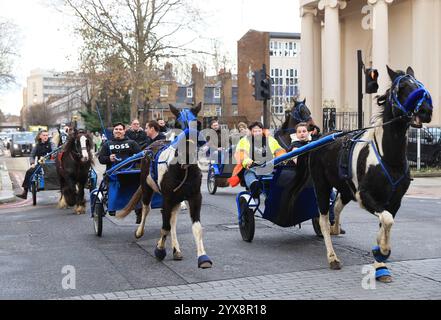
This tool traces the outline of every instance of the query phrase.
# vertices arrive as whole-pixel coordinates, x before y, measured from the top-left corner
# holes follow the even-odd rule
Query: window
[[[222,110],[221,106],[216,106],[216,115],[217,117],[221,117],[222,115]]]
[[[168,97],[168,86],[166,85],[164,85],[160,87],[160,97]]]
[[[187,98],[193,98],[193,89],[194,88],[191,87],[187,88]]]
[[[221,88],[215,88],[214,91],[214,98],[221,98]]]

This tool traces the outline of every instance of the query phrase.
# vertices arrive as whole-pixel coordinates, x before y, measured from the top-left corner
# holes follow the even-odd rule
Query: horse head
[[[199,133],[201,125],[197,118],[198,115],[203,105],[200,102],[198,105],[190,109],[186,108],[179,110],[170,103],[170,110],[176,116],[175,128],[184,131],[178,135],[173,143],[176,145],[176,154],[179,159],[179,163],[184,167],[193,164],[197,164],[197,150],[199,139]]]
[[[422,83],[416,79],[413,69],[409,67],[406,72],[393,70],[387,66],[389,76],[392,82],[392,86],[384,96],[379,98],[379,104],[381,105],[387,101],[390,106],[389,110],[385,110],[385,115],[390,114],[390,118],[404,117],[412,126],[421,127],[422,123],[431,123],[433,109],[432,100],[430,93]],[[392,119],[384,119],[388,121]]]
[[[79,130],[75,129],[72,135],[70,136],[65,149],[66,151],[70,151],[78,158],[84,163],[88,162],[92,160],[91,153],[92,145],[93,147],[92,139],[86,130],[80,129]]]
[[[305,122],[309,124],[314,124],[314,122],[311,116],[311,112],[307,106],[306,103],[306,99],[302,100],[304,101],[294,100],[294,105],[292,109],[286,111],[285,119],[286,118],[285,122],[282,127],[284,129],[290,129],[295,128],[296,125],[302,122]]]

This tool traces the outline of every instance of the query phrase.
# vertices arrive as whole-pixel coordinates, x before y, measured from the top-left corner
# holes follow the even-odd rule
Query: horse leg
[[[375,260],[374,266],[376,270],[376,278],[378,281],[388,283],[392,281],[392,278],[388,269],[387,268],[385,263],[389,257],[391,253],[391,248],[390,239],[391,229],[394,223],[394,219],[392,214],[387,211],[384,211],[378,215],[380,222],[380,228],[377,237],[377,242],[378,246],[373,248],[373,253]]]
[[[329,210],[330,206],[329,201],[329,197],[331,189],[326,187],[324,189],[322,185],[322,189],[316,188],[317,194],[318,203],[320,212],[320,219],[319,221],[322,234],[323,235],[327,251],[327,258],[331,269],[336,270],[341,269],[341,263],[338,258],[333,248],[332,241],[330,233],[330,229]]]
[[[78,215],[85,214],[86,210],[85,206],[84,191],[85,183],[78,183],[77,186],[77,195],[76,208],[76,212]]]
[[[192,198],[188,200],[190,212],[190,214],[192,221],[192,230],[194,238],[196,243],[197,249],[198,263],[198,267],[204,269],[212,267],[212,262],[206,254],[204,247],[202,238],[203,236],[203,231],[202,226],[200,222],[200,214],[202,202],[202,195],[199,193]]]
[[[135,237],[136,239],[140,239],[144,234],[145,222],[146,224],[147,217],[151,209],[150,204],[154,193],[152,189],[146,185],[145,185],[143,189],[142,208],[142,216],[141,221],[135,233]]]
[[[64,196],[64,192],[65,184],[64,178],[60,178],[60,198],[58,202],[57,207],[59,209],[64,209],[68,208],[68,207],[65,200]]]
[[[165,259],[166,253],[166,241],[167,237],[170,233],[171,229],[171,223],[170,225],[171,220],[172,208],[170,204],[170,200],[166,199],[164,199],[164,203],[163,208],[161,211],[163,222],[161,230],[161,235],[160,239],[159,239],[154,253],[156,258],[161,261]]]
[[[181,205],[177,205],[172,211],[171,218],[170,223],[171,221],[171,237],[173,252],[173,259],[178,261],[183,259],[183,257],[182,253],[180,249],[180,246],[177,239],[177,234],[176,230],[177,220],[179,212],[179,206]]]
[[[342,199],[342,195],[340,194],[336,200],[335,202],[334,209],[334,225],[331,226],[330,231],[331,235],[339,235],[341,230],[340,225],[340,219],[341,213],[342,211],[349,202],[350,201],[345,201]]]

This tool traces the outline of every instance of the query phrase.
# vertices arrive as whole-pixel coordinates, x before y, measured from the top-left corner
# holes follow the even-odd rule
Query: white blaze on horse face
[[[87,150],[87,137],[83,136],[81,136],[80,139],[80,143],[82,151],[82,156],[85,161],[88,161],[89,156]]]

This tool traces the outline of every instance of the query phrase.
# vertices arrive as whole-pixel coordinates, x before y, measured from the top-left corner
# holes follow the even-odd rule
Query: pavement
[[[13,187],[9,172],[4,161],[0,161],[0,204],[14,201],[16,198],[13,191]]]

